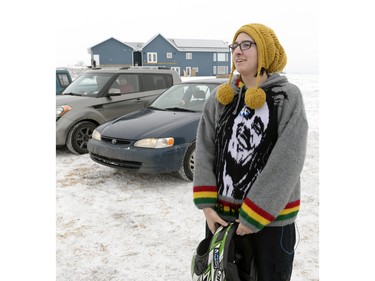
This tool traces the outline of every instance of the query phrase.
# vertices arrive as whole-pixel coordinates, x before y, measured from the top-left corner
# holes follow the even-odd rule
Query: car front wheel
[[[88,140],[90,139],[93,132],[96,127],[97,126],[93,123],[88,121],[84,121],[78,123],[72,127],[68,134],[66,145],[71,152],[77,154],[83,154],[88,153],[87,146]]]
[[[180,169],[178,172],[179,176],[183,179],[185,180],[192,181],[193,179],[194,170],[195,160],[195,152],[196,146],[194,141],[188,148],[183,159]]]

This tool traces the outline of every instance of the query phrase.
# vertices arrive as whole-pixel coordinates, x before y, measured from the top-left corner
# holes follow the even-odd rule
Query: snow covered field
[[[100,165],[92,161],[88,155],[73,155],[66,149],[56,149],[56,280],[95,280],[138,281],[142,280],[159,281],[191,281],[190,264],[193,252],[198,243],[204,238],[204,217],[202,212],[195,208],[192,198],[192,183],[181,180],[176,175],[166,174],[158,175],[132,174]],[[319,280],[319,130],[318,126],[319,102],[318,75],[288,74],[288,79],[302,90],[309,123],[308,151],[302,176],[302,189],[301,208],[297,222],[299,240],[296,251],[292,281]]]

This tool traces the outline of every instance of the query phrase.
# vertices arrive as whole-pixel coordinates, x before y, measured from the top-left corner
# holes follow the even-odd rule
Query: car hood
[[[154,110],[155,109],[146,108],[123,116],[114,120],[108,122],[98,127],[98,131],[101,133],[102,137],[116,138],[132,140],[138,140],[144,138],[175,137],[180,137],[186,139],[195,139],[195,137],[199,120],[202,113],[200,112],[186,112]]]

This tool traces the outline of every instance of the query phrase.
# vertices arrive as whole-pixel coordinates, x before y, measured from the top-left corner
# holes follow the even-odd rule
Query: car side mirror
[[[121,93],[120,89],[115,88],[111,88],[110,90],[109,88],[108,95],[111,96],[117,96],[121,95]]]

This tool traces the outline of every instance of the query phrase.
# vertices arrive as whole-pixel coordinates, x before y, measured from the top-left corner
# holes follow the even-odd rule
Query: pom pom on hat
[[[219,102],[225,106],[226,105],[232,102],[234,98],[234,91],[228,83],[226,83],[219,87],[219,88],[217,92],[216,97]]]
[[[249,107],[253,109],[258,109],[262,107],[266,100],[266,94],[263,89],[259,88],[249,88],[251,89],[247,89],[245,95],[245,104]]]

